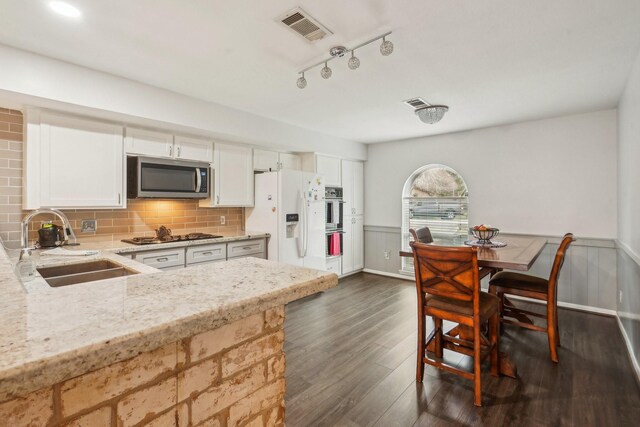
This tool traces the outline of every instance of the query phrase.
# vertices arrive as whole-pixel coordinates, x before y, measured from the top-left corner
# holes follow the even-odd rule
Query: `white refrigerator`
[[[295,265],[324,270],[326,269],[325,198],[325,190],[324,177],[312,173],[290,170],[283,170],[276,172],[268,172],[255,175],[255,207],[247,209],[246,222],[246,229],[250,231],[269,232],[271,236],[268,245],[268,259]]]

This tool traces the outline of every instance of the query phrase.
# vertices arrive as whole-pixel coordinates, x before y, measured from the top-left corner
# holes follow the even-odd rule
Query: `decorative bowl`
[[[499,228],[488,228],[481,230],[476,229],[472,227],[469,229],[471,234],[477,239],[479,243],[487,244],[491,244],[491,239],[495,237],[499,234]]]

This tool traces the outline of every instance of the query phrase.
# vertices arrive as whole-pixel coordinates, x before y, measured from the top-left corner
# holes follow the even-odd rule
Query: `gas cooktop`
[[[174,236],[172,235],[164,236],[163,238],[153,237],[135,237],[131,239],[123,239],[120,241],[137,245],[143,245],[158,244],[174,242],[179,241],[187,241],[207,239],[220,238],[224,236],[204,233],[190,233],[185,235],[178,235]]]

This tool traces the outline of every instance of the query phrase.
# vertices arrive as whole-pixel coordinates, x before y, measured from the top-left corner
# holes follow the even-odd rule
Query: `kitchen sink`
[[[113,261],[107,260],[98,260],[86,262],[59,266],[43,267],[36,269],[40,274],[51,287],[57,287],[89,282],[137,274],[138,272]]]

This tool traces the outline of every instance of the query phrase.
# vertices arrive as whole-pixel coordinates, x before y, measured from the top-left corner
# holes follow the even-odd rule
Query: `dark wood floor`
[[[287,305],[285,326],[287,367],[286,426],[442,426],[459,425],[516,426],[640,426],[640,393],[615,318],[561,309],[559,316],[561,340],[560,364],[556,366],[549,360],[546,335],[506,326],[501,346],[518,366],[518,379],[494,378],[487,373],[483,377],[483,408],[473,407],[473,386],[471,381],[427,367],[424,384],[415,383],[416,311],[414,284],[410,282],[368,274],[359,274],[341,281],[337,288]],[[469,360],[463,356],[449,359],[461,366],[469,366]]]

